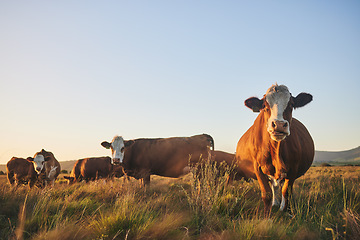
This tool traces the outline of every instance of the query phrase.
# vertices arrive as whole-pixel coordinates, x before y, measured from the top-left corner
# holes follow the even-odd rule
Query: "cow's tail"
[[[207,146],[208,161],[211,161],[212,159],[212,152],[214,149],[214,142],[213,138],[209,135],[208,134],[204,134],[207,138],[207,140],[209,144]]]
[[[214,150],[214,141],[212,137],[213,136],[211,136],[207,134],[203,134],[206,136],[209,143],[208,148],[209,146],[210,150]]]

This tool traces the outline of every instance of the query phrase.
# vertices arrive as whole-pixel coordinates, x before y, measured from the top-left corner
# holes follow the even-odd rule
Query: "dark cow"
[[[60,173],[61,169],[59,162],[54,157],[53,153],[45,151],[43,148],[41,151],[36,153],[33,158],[30,157],[26,159],[34,164],[33,165],[33,166],[35,170],[38,175],[43,171],[45,175],[44,180],[45,187],[49,182],[53,186],[55,181],[57,177]]]
[[[113,162],[116,163],[121,163],[126,174],[137,179],[142,179],[144,185],[148,185],[150,182],[150,175],[157,175],[167,177],[179,177],[190,172],[189,162],[191,164],[198,162],[201,157],[205,159],[209,157],[210,148],[213,148],[214,144],[212,137],[206,134],[189,137],[177,137],[169,138],[147,139],[139,139],[124,141],[122,137],[116,136],[111,143],[105,141],[101,143],[102,146],[112,150]]]
[[[17,186],[28,183],[30,188],[31,188],[36,184],[38,177],[38,176],[34,168],[32,163],[23,158],[12,157],[8,162],[6,167],[7,169],[7,177],[10,184],[12,185],[16,183]]]
[[[87,182],[96,180],[102,178],[122,177],[124,175],[122,167],[119,165],[115,165],[111,164],[111,157],[94,157],[92,158],[80,159],[76,161],[69,177],[68,176],[64,176],[65,179],[68,179],[68,183],[70,184],[84,180]]]
[[[277,84],[270,87],[262,99],[254,97],[250,98],[245,101],[245,105],[255,112],[260,112],[253,124],[240,139],[237,146],[236,155],[237,164],[240,168],[249,170],[248,176],[258,180],[260,186],[262,197],[265,207],[265,215],[268,216],[271,210],[271,205],[279,205],[281,210],[287,210],[288,206],[288,195],[291,194],[294,181],[305,173],[310,167],[313,161],[314,155],[314,143],[308,131],[302,123],[296,119],[292,117],[292,111],[307,104],[312,101],[312,95],[305,93],[301,93],[295,97],[293,97],[286,86]],[[280,195],[282,196],[280,206]]]

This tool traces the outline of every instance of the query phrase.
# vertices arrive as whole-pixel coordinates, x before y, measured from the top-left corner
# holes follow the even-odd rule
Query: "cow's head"
[[[105,141],[101,143],[102,146],[107,149],[111,149],[112,155],[111,160],[111,164],[119,164],[123,162],[125,146],[125,142],[123,138],[120,136],[115,136],[112,141],[112,142],[108,143],[110,142]]]
[[[285,85],[279,85],[275,84],[269,88],[264,96],[261,100],[259,98],[253,97],[250,98],[245,101],[245,105],[251,109],[255,112],[263,111],[265,120],[266,122],[267,130],[273,140],[277,141],[281,141],[290,135],[290,128],[292,117],[292,109],[304,106],[312,101],[312,95],[307,93],[299,93],[296,97],[292,97],[292,96],[288,89]]]
[[[44,167],[46,161],[48,161],[51,159],[51,155],[43,149],[41,151],[36,153],[34,156],[34,158],[28,157],[27,160],[28,161],[33,163],[35,171],[38,173],[36,174],[40,174]]]
[[[64,176],[64,179],[67,179],[69,185],[75,183],[76,181],[77,180],[73,177],[69,176]]]

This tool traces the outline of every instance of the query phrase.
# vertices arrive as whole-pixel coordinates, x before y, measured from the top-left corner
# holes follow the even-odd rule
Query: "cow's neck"
[[[272,163],[275,169],[275,175],[274,173],[275,179],[278,179],[286,177],[287,170],[288,170],[286,165],[285,164],[281,155],[281,147],[283,143],[282,141],[278,142],[273,140],[270,140],[270,147]]]
[[[278,142],[273,140],[268,133],[266,124],[268,119],[265,119],[263,112],[261,112],[257,119],[261,122],[256,125],[261,127],[256,131],[259,131],[257,136],[261,136],[260,138],[263,143],[259,145],[263,148],[258,150],[262,151],[260,157],[259,155],[260,165],[262,170],[265,174],[274,176],[276,179],[283,178],[285,173],[287,172],[287,168],[282,158],[281,153],[281,148],[283,143],[282,141]]]

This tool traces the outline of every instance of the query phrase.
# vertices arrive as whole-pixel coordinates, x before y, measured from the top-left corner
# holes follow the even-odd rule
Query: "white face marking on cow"
[[[266,94],[266,100],[270,107],[271,115],[268,121],[267,125],[267,129],[272,139],[276,141],[280,141],[286,138],[290,134],[289,121],[285,120],[283,116],[284,112],[287,107],[291,97],[291,95],[287,87],[283,85],[277,86],[279,85],[274,85],[269,88]]]
[[[45,160],[43,155],[39,154],[37,155],[36,155],[33,161],[34,168],[37,173],[39,174],[42,170],[44,166]]]
[[[124,154],[124,149],[125,147],[124,140],[122,137],[118,136],[116,136],[111,143],[112,156],[111,163],[112,164],[118,164],[123,162]]]

